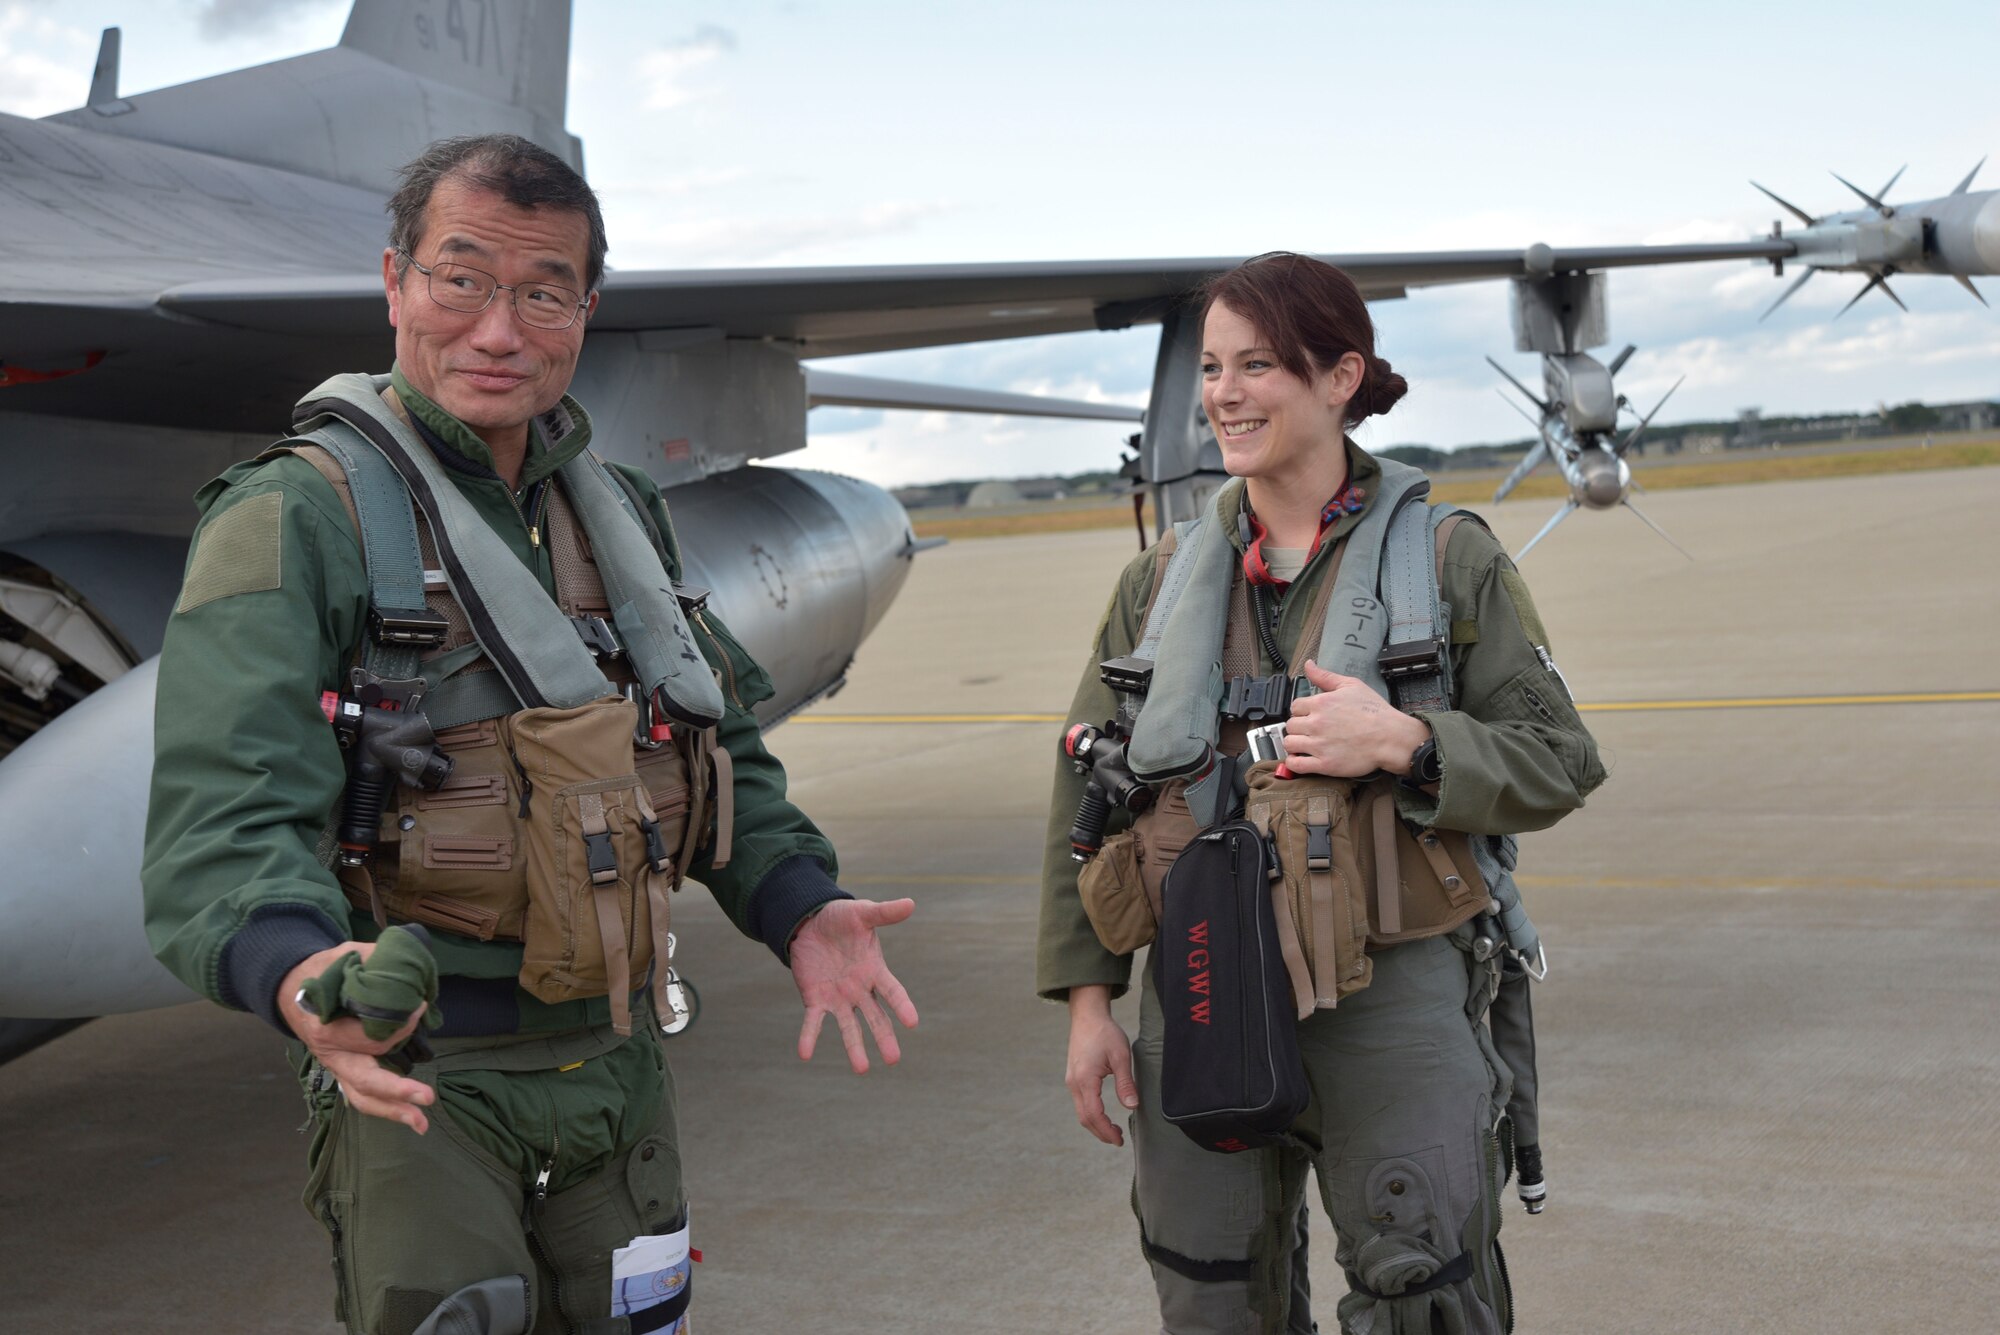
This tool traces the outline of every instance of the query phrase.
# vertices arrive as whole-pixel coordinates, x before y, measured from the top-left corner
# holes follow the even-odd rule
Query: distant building
[[[974,486],[966,497],[965,506],[969,509],[999,508],[1023,504],[1026,499],[1020,487],[1010,480],[996,479],[981,482]]]

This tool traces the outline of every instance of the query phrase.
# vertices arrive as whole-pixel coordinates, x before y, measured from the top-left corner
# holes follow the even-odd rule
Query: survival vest
[[[1156,801],[1134,824],[1133,858],[1158,917],[1160,886],[1168,868],[1196,833],[1229,818],[1238,807],[1272,841],[1282,865],[1285,907],[1278,919],[1300,1018],[1367,984],[1372,972],[1367,949],[1442,934],[1498,905],[1514,945],[1526,954],[1538,949],[1511,876],[1513,841],[1410,826],[1396,812],[1396,778],[1276,780],[1268,762],[1244,772],[1233,760],[1243,754],[1247,725],[1221,717],[1224,685],[1257,671],[1257,634],[1241,563],[1220,516],[1243,483],[1224,486],[1207,514],[1177,526],[1163,547],[1136,657],[1155,664],[1149,690],[1128,709],[1128,760],[1135,775],[1156,786]],[[1362,680],[1405,712],[1449,709],[1451,702],[1451,609],[1440,597],[1441,558],[1453,526],[1472,516],[1447,504],[1428,505],[1429,480],[1416,468],[1381,458],[1377,494],[1361,521],[1330,554],[1335,565],[1301,631],[1295,659],[1316,643],[1315,661],[1331,671]]]
[[[294,410],[294,436],[271,451],[298,453],[336,488],[361,534],[371,602],[359,667],[378,678],[423,682],[422,709],[454,763],[451,776],[433,790],[402,787],[384,814],[369,862],[336,870],[348,900],[385,923],[391,916],[476,939],[523,942],[522,987],[548,1002],[608,994],[619,1032],[630,1032],[630,987],[653,965],[656,992],[665,985],[669,900],[715,815],[717,865],[728,860],[731,784],[727,755],[714,741],[723,697],[686,623],[700,601],[684,602],[664,572],[664,545],[629,483],[585,450],[551,477],[545,529],[556,589],[554,600],[462,496],[411,424],[387,377],[342,374],[314,389]],[[577,428],[582,410],[567,400],[532,425],[550,447]]]

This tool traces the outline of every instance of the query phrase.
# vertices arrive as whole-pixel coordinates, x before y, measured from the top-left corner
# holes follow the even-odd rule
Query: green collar
[[[555,407],[533,420],[520,483],[525,487],[545,479],[582,452],[591,440],[591,422],[582,405],[566,394]],[[408,410],[460,454],[492,470],[495,462],[488,446],[474,431],[410,385],[398,364],[391,367],[391,386]]]
[[[1350,438],[1344,438],[1349,478],[1363,491],[1363,505],[1361,511],[1342,515],[1326,533],[1313,560],[1308,562],[1309,570],[1319,556],[1333,549],[1336,543],[1357,527],[1376,498],[1381,469],[1377,461]],[[1218,516],[1231,543],[1239,552],[1243,550],[1238,522],[1247,494],[1247,486],[1228,487],[1218,498]]]

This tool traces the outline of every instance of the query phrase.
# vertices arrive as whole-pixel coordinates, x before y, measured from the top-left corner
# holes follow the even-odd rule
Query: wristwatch
[[[1442,777],[1442,764],[1435,737],[1430,735],[1412,753],[1409,773],[1400,780],[1404,785],[1417,789],[1440,782]]]

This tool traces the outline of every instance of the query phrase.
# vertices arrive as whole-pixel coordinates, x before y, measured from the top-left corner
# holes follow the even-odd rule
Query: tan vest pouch
[[[1131,829],[1107,839],[1099,853],[1079,871],[1078,886],[1085,911],[1104,946],[1116,954],[1127,954],[1153,941],[1162,909],[1162,889],[1167,871],[1200,829],[1185,800],[1186,783],[1175,779],[1158,788],[1153,806],[1136,818]]]
[[[624,697],[609,697],[572,709],[528,709],[510,718],[515,754],[528,781],[528,818],[521,827],[528,893],[521,986],[549,1003],[608,994],[615,1028],[622,1034],[631,1032],[629,993],[656,956],[663,959],[671,912],[668,897],[676,875],[672,849],[634,764],[632,740],[637,708]],[[656,989],[665,985],[665,968],[655,978]]]
[[[1280,945],[1291,981],[1299,1020],[1307,1018],[1314,1009],[1332,1009],[1340,999],[1369,985],[1373,966],[1367,955],[1368,910],[1354,818],[1356,781],[1318,776],[1276,777],[1276,761],[1262,761],[1248,771],[1245,815],[1270,842],[1279,869],[1271,885]]]
[[[1369,943],[1371,947],[1392,945],[1443,934],[1476,916],[1488,906],[1489,893],[1472,854],[1471,836],[1461,832],[1425,829],[1413,832],[1397,815],[1393,780],[1379,779],[1356,790],[1354,824],[1360,833],[1359,860],[1364,883],[1368,887]]]
[[[1136,860],[1138,838],[1132,829],[1107,838],[1097,853],[1079,869],[1077,880],[1079,895],[1086,914],[1101,943],[1114,954],[1127,955],[1152,942],[1157,930],[1157,910],[1149,905]]]

